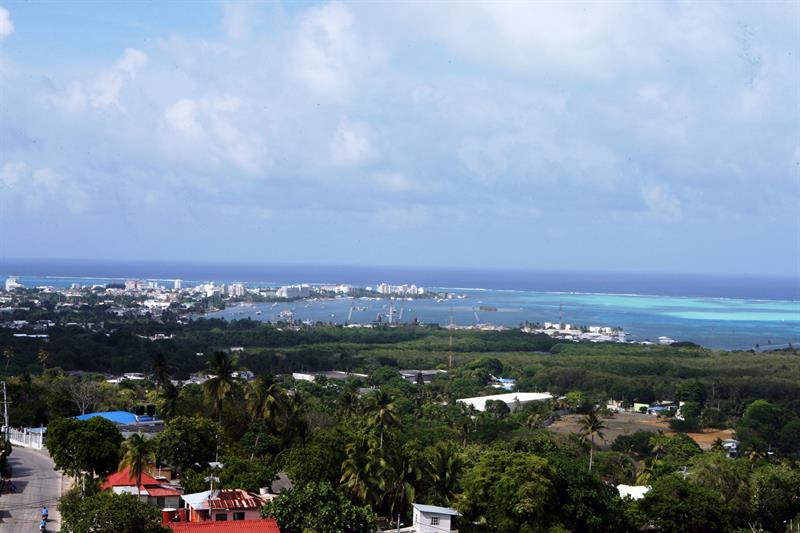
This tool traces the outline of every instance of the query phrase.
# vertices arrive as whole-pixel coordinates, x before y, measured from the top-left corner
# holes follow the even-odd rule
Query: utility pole
[[[6,383],[7,382],[3,381],[3,395],[4,417],[4,436],[7,443],[8,439],[9,428],[8,407],[7,394]]]
[[[448,370],[452,370],[453,360],[453,338],[452,334],[453,324],[453,309],[451,305],[450,311],[449,338],[449,355]]]

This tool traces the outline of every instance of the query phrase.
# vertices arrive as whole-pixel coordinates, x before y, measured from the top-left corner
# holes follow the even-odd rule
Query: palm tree
[[[45,347],[41,347],[37,353],[37,358],[41,365],[43,369],[43,374],[46,369],[49,358],[49,352]]]
[[[356,384],[349,381],[344,387],[338,399],[339,409],[344,416],[349,416],[357,412],[359,408],[358,388]]]
[[[396,407],[391,396],[383,391],[379,390],[374,392],[367,402],[367,410],[372,424],[380,433],[380,442],[379,449],[383,449],[383,441],[384,431],[387,427],[398,426],[400,422],[400,418],[396,411]]]
[[[178,388],[167,380],[158,395],[161,401],[160,404],[159,411],[161,418],[166,420],[175,416],[177,409],[179,394]]]
[[[377,503],[382,495],[380,471],[382,466],[380,455],[375,448],[374,443],[369,436],[362,436],[360,439],[347,445],[346,449],[347,457],[342,464],[342,475],[340,481],[349,492],[353,501],[361,505]]]
[[[452,503],[460,488],[460,481],[464,466],[464,462],[456,447],[449,443],[439,442],[432,448],[425,467],[426,473],[431,482],[432,488],[437,499],[434,503],[438,505],[448,505]]]
[[[606,429],[606,425],[598,415],[596,410],[593,410],[579,420],[579,424],[581,428],[581,435],[584,440],[588,438],[590,441],[589,471],[591,471],[593,463],[593,452],[595,445],[595,436],[605,440],[602,430]]]
[[[6,347],[5,347],[3,351],[3,355],[6,361],[5,367],[5,371],[7,374],[9,365],[14,355],[14,351],[12,347],[8,346]]]
[[[238,382],[234,375],[236,368],[235,363],[228,353],[217,351],[212,356],[208,363],[208,371],[213,377],[204,382],[202,386],[204,391],[214,404],[219,423],[221,424],[222,413],[224,402],[228,395],[237,387]]]
[[[281,387],[273,380],[272,376],[267,375],[263,375],[258,377],[246,391],[246,397],[248,413],[253,421],[261,419],[272,425],[279,415],[285,411],[285,393]]]
[[[151,369],[154,380],[158,389],[162,389],[167,386],[167,383],[171,384],[170,379],[168,363],[164,354],[159,352],[154,355]]]
[[[147,465],[154,460],[154,453],[153,442],[147,439],[140,433],[130,436],[122,445],[122,458],[119,465],[120,469],[128,468],[131,474],[135,477],[137,485],[137,497],[140,497],[140,488],[142,475]]]

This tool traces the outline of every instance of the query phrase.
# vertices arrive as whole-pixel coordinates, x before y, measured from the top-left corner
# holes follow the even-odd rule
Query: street
[[[57,507],[62,488],[62,477],[60,472],[54,470],[53,463],[46,451],[15,447],[9,459],[15,492],[10,494],[6,489],[0,497],[0,533],[9,532],[37,532],[40,521],[40,508],[47,505],[49,512],[47,531],[57,531],[60,527],[60,518]]]

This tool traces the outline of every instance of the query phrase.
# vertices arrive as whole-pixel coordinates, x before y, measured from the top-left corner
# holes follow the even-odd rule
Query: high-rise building
[[[174,282],[174,289],[177,290],[181,290],[182,288],[182,280],[180,279],[175,279]]]
[[[5,290],[9,292],[14,290],[15,289],[23,287],[23,285],[19,283],[18,282],[16,277],[12,276],[8,278],[7,278],[5,282]]]

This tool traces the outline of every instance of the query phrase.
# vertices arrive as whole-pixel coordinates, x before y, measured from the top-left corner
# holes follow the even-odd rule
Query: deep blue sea
[[[270,286],[294,283],[347,283],[359,286],[373,286],[381,282],[396,284],[409,283],[468,295],[464,300],[419,300],[394,303],[396,314],[403,313],[403,321],[416,318],[422,322],[453,323],[464,325],[483,323],[516,326],[523,322],[557,322],[562,308],[565,322],[581,325],[619,326],[629,332],[632,340],[654,339],[662,335],[715,348],[748,349],[755,345],[800,343],[800,277],[776,277],[502,270],[451,268],[410,268],[358,266],[262,265],[257,264],[81,261],[44,261],[0,259],[0,278],[15,275],[25,286],[103,283],[131,278],[170,281],[176,278],[184,280],[184,286],[210,281],[221,283],[240,282],[253,286]],[[352,322],[370,322],[379,313],[385,315],[389,304],[385,301],[344,301],[335,301],[266,305],[249,308],[231,308],[216,314],[226,318],[251,318],[274,321],[281,310],[293,309],[297,319],[343,322],[354,304],[364,310],[354,311]],[[496,306],[497,312],[480,312],[480,306]]]

